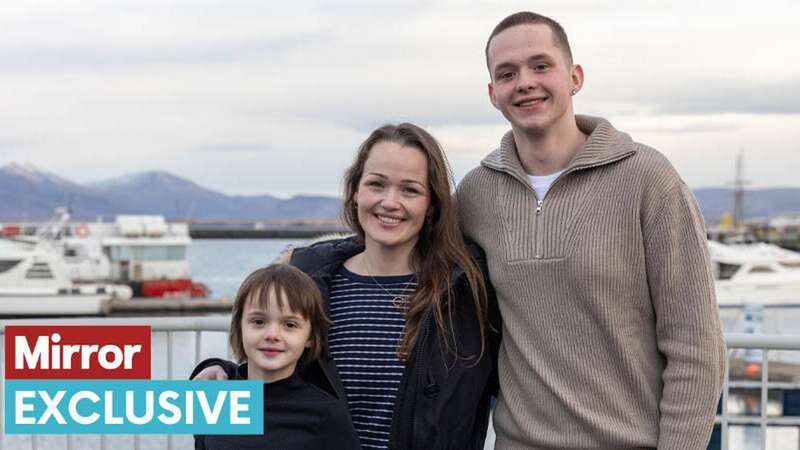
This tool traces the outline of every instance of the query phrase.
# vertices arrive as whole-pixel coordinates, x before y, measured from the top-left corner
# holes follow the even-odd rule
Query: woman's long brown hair
[[[465,355],[470,359],[475,358],[476,363],[485,349],[486,289],[481,271],[469,254],[460,231],[455,203],[452,192],[453,183],[451,170],[441,147],[433,136],[418,126],[408,123],[397,125],[385,125],[373,131],[361,145],[352,165],[347,170],[344,177],[344,190],[343,219],[363,242],[365,235],[364,229],[359,222],[355,198],[371,149],[379,142],[393,142],[405,147],[415,148],[424,154],[427,160],[428,188],[430,195],[430,214],[420,231],[412,256],[412,265],[417,277],[417,288],[409,299],[403,338],[398,349],[399,358],[407,360],[422,331],[422,323],[427,311],[432,310],[433,317],[441,333],[445,347],[457,358],[461,356],[455,347],[454,330],[449,328],[446,317],[452,317],[453,307],[453,293],[449,286],[452,267],[459,267],[465,274],[475,305],[482,344],[480,355]]]

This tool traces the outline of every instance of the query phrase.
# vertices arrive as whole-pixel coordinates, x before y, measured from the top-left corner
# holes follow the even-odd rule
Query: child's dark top
[[[334,397],[313,385],[304,381],[295,373],[291,377],[264,385],[264,433],[260,435],[195,435],[195,450],[232,450],[237,449],[270,450],[360,450],[360,444],[346,406]],[[247,371],[246,364],[242,364],[237,371],[237,379],[247,379]]]

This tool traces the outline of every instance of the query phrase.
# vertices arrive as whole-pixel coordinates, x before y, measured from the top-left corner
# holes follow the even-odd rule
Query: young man
[[[571,97],[580,91],[584,77],[582,67],[574,64],[566,35],[558,23],[538,14],[523,12],[505,18],[493,31],[486,46],[490,100],[512,125],[496,150],[462,180],[457,192],[464,232],[485,249],[503,320],[503,340],[499,360],[501,394],[494,415],[497,449],[620,449],[624,448],[703,449],[707,446],[722,385],[726,353],[718,316],[702,218],[690,190],[661,153],[636,142],[601,118],[574,115]]]

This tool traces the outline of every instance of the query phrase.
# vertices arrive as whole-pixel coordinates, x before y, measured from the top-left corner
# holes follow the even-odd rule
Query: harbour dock
[[[318,221],[314,222],[276,222],[272,223],[258,222],[217,222],[211,223],[193,222],[189,223],[189,234],[192,239],[310,239],[325,235],[333,234],[348,233],[347,228],[337,222]]]
[[[163,316],[186,315],[223,314],[230,313],[234,302],[227,298],[218,299],[206,298],[190,298],[136,298],[125,301],[112,300],[108,305],[105,315],[114,317],[137,316]]]

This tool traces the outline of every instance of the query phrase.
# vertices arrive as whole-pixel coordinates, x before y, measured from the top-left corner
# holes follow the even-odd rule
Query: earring
[[[577,94],[576,93],[578,92],[578,89],[577,88],[573,88],[571,92],[571,96],[572,94],[573,96]]]

